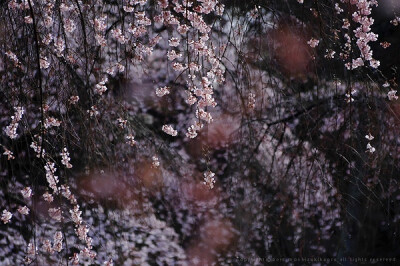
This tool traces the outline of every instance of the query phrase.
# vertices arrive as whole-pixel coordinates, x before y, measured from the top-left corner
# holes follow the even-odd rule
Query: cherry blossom
[[[204,173],[204,180],[203,184],[207,186],[211,189],[214,187],[215,181],[214,176],[216,175],[213,172],[209,171],[208,171]]]
[[[21,206],[18,208],[18,212],[22,214],[23,215],[28,215],[30,210],[29,209],[27,206]]]
[[[32,189],[29,187],[25,187],[25,188],[21,190],[21,194],[22,194],[24,198],[30,198],[32,195]]]
[[[313,38],[311,39],[306,43],[311,47],[314,48],[318,46],[319,42],[319,40]]]
[[[156,90],[156,94],[159,98],[160,97],[164,96],[170,93],[170,88],[166,86],[158,88]]]
[[[163,125],[162,128],[163,131],[168,134],[172,136],[177,136],[177,131],[173,129],[174,128],[170,125]]]
[[[12,213],[6,210],[3,210],[2,214],[1,219],[5,225],[6,224],[9,223],[13,215],[12,214]]]

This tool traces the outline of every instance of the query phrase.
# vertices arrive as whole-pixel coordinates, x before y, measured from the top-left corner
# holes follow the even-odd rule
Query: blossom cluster
[[[319,42],[319,40],[313,38],[311,39],[306,43],[311,47],[314,48],[318,46]]]
[[[135,146],[136,144],[136,142],[133,135],[132,134],[128,134],[130,135],[126,136],[127,143],[131,146]]]
[[[72,168],[72,163],[71,165],[70,160],[69,153],[66,147],[64,147],[62,152],[60,154],[62,157],[61,163],[67,168]]]
[[[156,94],[159,98],[160,97],[164,96],[170,93],[170,88],[166,86],[159,88],[156,89]]]
[[[177,136],[177,130],[173,129],[174,128],[170,125],[163,125],[162,128],[163,131],[169,135],[173,136]]]
[[[22,118],[23,114],[24,114],[25,110],[23,107],[14,107],[15,112],[13,116],[11,116],[12,121],[11,124],[6,127],[5,130],[6,135],[12,139],[14,139],[18,137],[17,130],[19,123]]]
[[[55,166],[55,163],[51,162],[47,162],[45,166],[44,166],[46,173],[46,178],[49,185],[53,190],[54,193],[58,193],[58,189],[57,187],[58,181],[59,183],[58,177],[55,173],[57,169]]]
[[[12,151],[11,151],[5,147],[3,146],[4,151],[3,154],[4,155],[6,155],[8,160],[10,160],[15,159],[15,158]]]
[[[152,159],[152,166],[153,168],[157,168],[161,165],[160,164],[159,160],[157,156],[153,156]]]
[[[17,56],[11,51],[8,51],[5,53],[8,58],[13,61],[14,65],[14,66],[19,67],[20,67],[21,64]]]
[[[1,219],[5,225],[6,224],[9,223],[13,215],[12,214],[12,213],[7,210],[3,210],[2,214]]]
[[[30,198],[32,195],[32,189],[29,187],[25,187],[25,188],[21,190],[21,194],[22,194],[24,198]]]
[[[213,45],[210,39],[210,35],[211,27],[204,21],[204,15],[214,12],[218,15],[222,15],[223,11],[223,5],[214,0],[200,1],[194,5],[194,2],[173,0],[172,3],[173,10],[186,20],[181,20],[168,9],[172,6],[166,1],[159,1],[159,5],[162,10],[161,14],[156,16],[154,19],[156,23],[161,23],[167,26],[173,26],[176,30],[176,34],[168,39],[168,44],[171,49],[167,53],[168,60],[172,62],[172,67],[175,71],[185,73],[187,86],[186,93],[187,97],[186,102],[190,105],[194,105],[197,103],[195,114],[197,119],[187,130],[186,136],[190,138],[196,137],[198,132],[204,125],[197,120],[202,120],[208,123],[213,121],[212,115],[204,108],[211,107],[215,107],[217,104],[213,96],[213,89],[214,83],[220,83],[224,82],[224,69],[220,63],[220,60],[215,53]],[[175,48],[180,46],[184,40],[185,43],[187,56],[187,62],[181,61],[182,53]],[[156,90],[156,94],[160,97],[169,93],[169,87],[163,87]],[[162,130],[173,136],[177,134],[168,125],[164,125]],[[198,60],[200,57],[204,59],[201,65],[204,67],[208,64],[210,68],[204,73],[201,68]]]
[[[367,152],[371,153],[371,154],[375,152],[376,149],[370,144],[370,140],[371,142],[374,138],[371,134],[370,132],[369,134],[364,137],[369,141],[367,144]]]
[[[211,172],[212,171],[208,171],[204,173],[204,180],[203,184],[207,186],[211,189],[213,188],[215,183],[215,178],[214,180],[215,173]]]
[[[356,38],[356,43],[361,53],[361,57],[353,59],[351,63],[347,63],[346,66],[349,69],[354,69],[364,65],[365,60],[366,62],[367,60],[372,68],[379,68],[380,62],[373,58],[373,53],[369,43],[377,40],[378,35],[372,32],[371,31],[371,27],[374,22],[374,19],[370,17],[372,10],[372,6],[378,6],[378,2],[375,0],[342,0],[342,2],[347,3],[354,5],[357,9],[352,15],[352,20],[360,25],[353,31]]]

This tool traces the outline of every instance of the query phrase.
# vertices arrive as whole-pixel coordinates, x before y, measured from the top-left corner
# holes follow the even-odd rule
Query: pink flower
[[[177,136],[177,131],[173,129],[174,128],[170,125],[163,125],[162,128],[163,131],[168,134],[172,136]]]

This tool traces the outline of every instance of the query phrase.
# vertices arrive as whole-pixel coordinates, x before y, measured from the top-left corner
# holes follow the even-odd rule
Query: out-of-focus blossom
[[[120,118],[117,119],[118,126],[122,129],[124,129],[126,127],[127,121],[127,120]]]
[[[77,103],[79,100],[79,96],[71,96],[69,99],[69,103],[73,105]]]
[[[29,209],[27,206],[21,206],[18,208],[18,212],[22,214],[23,215],[28,215],[30,210]]]
[[[132,134],[128,134],[130,135],[126,136],[127,142],[130,146],[135,146],[136,144],[136,142],[133,135]]]
[[[399,99],[398,98],[397,94],[396,96],[397,91],[395,90],[390,90],[387,94],[388,98],[390,101],[395,100]]]
[[[159,160],[157,156],[153,156],[152,159],[152,165],[155,169],[156,168],[160,166],[160,164]]]
[[[6,53],[5,51],[6,56],[11,60],[12,60],[15,66],[18,67],[19,67],[21,63],[20,62],[16,55],[12,52],[11,51],[7,51]]]
[[[33,21],[32,17],[28,15],[29,16],[25,16],[24,19],[25,23],[30,24],[34,23],[33,22]]]
[[[62,232],[58,231],[54,234],[54,239],[53,250],[58,252],[62,252],[61,251],[63,247],[63,237]]]
[[[47,240],[44,240],[42,247],[44,251],[50,254],[52,254],[54,251],[52,247],[51,242],[49,239],[45,239]]]
[[[3,146],[3,147],[5,151],[4,150],[3,155],[6,155],[8,160],[11,160],[16,158],[13,156],[13,152],[9,150]]]
[[[57,221],[61,221],[62,217],[62,212],[60,208],[49,208],[48,212],[50,217],[53,219]]]
[[[158,88],[156,90],[156,94],[159,98],[160,97],[164,96],[170,93],[170,88],[166,86]]]
[[[51,202],[55,199],[53,197],[49,192],[45,192],[43,195],[43,197],[45,201],[50,203]]]
[[[91,117],[95,117],[100,114],[97,108],[97,106],[93,105],[90,110],[87,110],[87,112],[90,116]]]
[[[21,190],[21,194],[22,194],[24,198],[30,198],[32,195],[32,191],[30,187],[25,187],[25,188]]]

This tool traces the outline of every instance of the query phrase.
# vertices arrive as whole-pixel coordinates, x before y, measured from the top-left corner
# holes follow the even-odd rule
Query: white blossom
[[[6,135],[13,139],[17,138],[17,136],[18,136],[16,132],[20,121],[25,111],[23,107],[14,107],[15,112],[13,116],[11,116],[12,121],[10,125],[6,127],[5,131]]]
[[[131,134],[130,133],[127,137],[126,135],[127,143],[131,145],[129,146],[134,146],[136,145],[136,141],[134,140],[134,136]]]
[[[69,153],[66,147],[64,147],[62,152],[60,154],[62,157],[61,163],[67,168],[72,168],[72,163],[71,165],[70,160]]]
[[[94,117],[100,114],[96,106],[94,104],[89,111],[88,109],[87,112],[88,114],[89,112],[90,117]]]
[[[47,57],[43,57],[41,58],[40,59],[40,67],[41,69],[45,69],[49,68],[50,64],[47,59]]]
[[[58,176],[55,175],[55,173],[57,169],[55,166],[55,164],[51,162],[47,162],[45,166],[44,167],[46,171],[46,178],[50,187],[52,188],[54,193],[57,193],[58,191],[57,186],[58,180]]]
[[[44,127],[47,129],[47,128],[54,127],[59,127],[61,125],[61,121],[60,121],[57,119],[53,117],[49,117],[45,119]]]
[[[25,187],[25,188],[21,190],[21,194],[22,194],[24,198],[30,198],[32,194],[32,191],[30,187]]]
[[[194,138],[198,135],[197,132],[201,129],[203,128],[203,124],[197,121],[195,123],[188,128],[186,135],[189,138]]]
[[[6,155],[8,160],[11,160],[16,158],[13,156],[13,152],[9,150],[3,146],[3,147],[5,151],[4,150],[3,155]]]
[[[113,266],[114,264],[112,259],[110,259],[106,261],[102,264],[105,266]]]
[[[99,83],[95,85],[95,92],[100,95],[101,95],[105,92],[107,91],[107,86],[106,88],[105,84],[108,80],[109,79],[106,78],[102,79]]]
[[[167,52],[167,56],[168,60],[172,61],[174,60],[182,57],[182,54],[180,53],[176,53],[176,51],[174,50],[169,51]]]
[[[22,214],[23,215],[28,215],[30,210],[29,209],[27,206],[21,206],[18,208],[18,212]]]
[[[200,108],[196,110],[196,117],[205,121],[208,123],[210,123],[214,120],[213,119],[210,113],[205,111],[205,110]]]
[[[175,47],[179,46],[180,40],[178,38],[172,37],[169,41],[169,46],[174,47]]]
[[[73,105],[77,103],[79,100],[79,96],[71,96],[69,99],[69,103]]]
[[[177,130],[174,130],[172,126],[170,125],[163,125],[162,128],[163,131],[168,134],[172,136],[177,136]]]
[[[63,237],[62,232],[58,231],[54,234],[54,238],[53,249],[54,250],[58,252],[62,252],[61,251],[63,247]]]
[[[116,39],[120,44],[125,44],[127,40],[127,39],[122,32],[121,29],[112,29],[111,32],[111,34],[115,40]]]
[[[255,94],[253,93],[249,93],[248,97],[248,101],[247,105],[248,109],[253,110],[255,107],[256,100],[255,99]]]
[[[160,97],[164,96],[170,93],[170,88],[166,86],[158,88],[156,90],[156,94],[159,98]]]
[[[51,241],[47,239],[43,242],[43,246],[42,246],[44,251],[48,253],[52,254],[54,251],[52,247],[51,242]]]
[[[80,240],[85,241],[87,237],[87,234],[89,230],[87,227],[87,225],[81,224],[79,224],[75,230],[77,235],[78,236]]]
[[[215,183],[215,178],[214,180],[215,173],[211,172],[212,171],[208,171],[204,173],[204,180],[203,184],[207,186],[211,189],[213,188]]]
[[[81,217],[82,211],[79,210],[79,206],[77,205],[76,204],[72,210],[70,210],[71,217],[73,221],[76,225],[80,225],[82,223],[82,219]]]
[[[371,153],[371,154],[375,152],[375,148],[369,143],[367,145],[367,152]]]
[[[387,95],[389,100],[391,101],[393,100],[397,100],[398,98],[397,94],[396,96],[397,91],[395,90],[390,90]]]
[[[65,198],[69,200],[71,204],[76,204],[77,202],[75,197],[70,190],[70,187],[67,185],[61,185],[61,188],[62,194]]]
[[[366,138],[366,139],[370,141],[372,141],[374,138],[375,137],[370,134],[372,133],[370,133],[364,137]]]
[[[45,192],[43,195],[44,200],[50,203],[51,202],[55,199],[53,197],[49,192]]]
[[[157,156],[153,156],[152,159],[152,167],[156,168],[160,166],[160,164],[159,160]]]
[[[311,39],[306,43],[311,47],[314,48],[317,46],[318,46],[319,42],[319,40],[313,38]]]
[[[12,213],[6,210],[3,210],[2,214],[1,219],[5,225],[6,224],[9,223],[13,215],[12,214]]]

